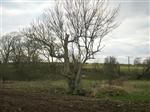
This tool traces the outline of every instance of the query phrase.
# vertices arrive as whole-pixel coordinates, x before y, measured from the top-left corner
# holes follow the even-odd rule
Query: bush
[[[56,80],[54,79],[59,79],[63,78],[59,75],[61,68],[62,70],[62,66],[55,66],[55,63],[49,63],[51,64],[45,63],[40,63],[36,64],[32,63],[24,63],[16,64],[11,63],[7,64],[0,64],[0,80],[5,80],[3,81],[12,80],[22,80],[27,81],[41,79],[39,80],[46,79],[51,79]]]
[[[96,97],[100,97],[98,98],[103,97],[110,97],[119,96],[123,96],[128,94],[124,89],[117,87],[106,87],[101,89],[96,93]]]

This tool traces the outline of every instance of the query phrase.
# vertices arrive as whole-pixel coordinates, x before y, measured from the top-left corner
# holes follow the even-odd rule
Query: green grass
[[[115,95],[111,95],[107,94],[107,91],[105,92],[100,89],[102,91],[98,91],[100,92],[98,98],[123,101],[135,101],[146,102],[150,102],[150,81],[147,81],[131,80],[129,81],[125,81],[123,85],[119,87],[118,86],[115,88],[120,88],[113,91],[116,92],[117,92],[121,90],[126,91],[124,92],[128,94],[122,94],[116,95],[113,93]],[[3,84],[1,87],[9,89],[21,91],[34,92],[44,92],[52,94],[58,93],[65,94],[67,91],[68,85],[67,87],[67,82],[64,80],[53,81],[49,80],[43,81],[43,80],[41,81],[16,81]],[[92,80],[83,80],[81,84],[82,88],[83,88],[87,91],[91,89],[94,84],[96,84],[98,89],[101,88],[106,88],[110,86],[106,83],[108,81],[104,80],[98,81]]]
[[[125,94],[117,95],[112,95],[102,94],[101,97],[104,97],[108,99],[120,101],[129,101],[144,102],[150,102],[150,81],[137,81],[137,80],[135,81],[131,80],[133,81],[128,81],[124,82],[123,86],[120,87],[119,91],[122,90],[126,91],[125,92]],[[118,91],[117,89],[116,92]]]
[[[83,67],[83,68],[88,69],[92,69],[97,68],[102,69],[103,68],[103,64],[85,64]],[[130,71],[132,72],[138,69],[139,73],[140,72],[144,69],[143,68],[142,66],[137,66],[139,67],[132,65],[130,65]],[[120,70],[124,72],[129,72],[129,70],[128,65],[120,65]]]
[[[57,89],[61,89],[61,92],[67,90],[68,87],[66,82],[63,80],[56,81],[46,80],[45,81],[44,80],[40,81],[17,81],[9,82],[2,85],[4,86],[0,86],[6,89],[11,89],[20,91],[35,92],[46,92],[55,93],[53,92],[57,91]]]

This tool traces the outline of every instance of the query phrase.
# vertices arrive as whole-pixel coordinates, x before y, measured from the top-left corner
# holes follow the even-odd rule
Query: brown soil
[[[63,96],[44,94],[46,93],[30,93],[17,91],[7,90],[3,90],[0,90],[0,112],[150,112],[150,103],[146,103],[120,102],[114,102],[107,100],[100,100],[92,98],[81,97],[77,96],[67,96],[63,95]]]

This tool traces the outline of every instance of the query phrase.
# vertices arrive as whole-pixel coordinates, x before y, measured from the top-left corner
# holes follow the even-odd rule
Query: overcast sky
[[[107,36],[103,41],[103,45],[105,45],[104,49],[96,56],[97,60],[101,62],[101,58],[105,57],[106,56],[116,56],[119,60],[121,62],[127,62],[127,57],[125,56],[131,56],[131,60],[135,57],[145,57],[150,56],[150,4],[150,0],[110,0],[112,4],[116,4],[120,3],[120,13],[118,19],[119,23],[120,21],[120,26]],[[24,27],[28,25],[34,20],[42,14],[43,10],[49,7],[53,7],[54,1],[50,0],[1,0],[0,3],[0,7],[1,11],[0,14],[1,18],[0,27],[1,34],[8,32],[21,30]]]

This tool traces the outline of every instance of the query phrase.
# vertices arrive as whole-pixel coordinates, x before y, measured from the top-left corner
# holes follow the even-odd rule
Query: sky
[[[117,57],[118,61],[122,63],[127,63],[127,56],[130,56],[131,62],[132,63],[134,58],[137,57],[145,57],[150,56],[150,4],[150,0],[110,0],[111,4],[116,5],[120,4],[120,10],[118,18],[118,22],[120,23],[119,27],[118,27],[107,36],[103,39],[102,46],[105,46],[100,53],[98,53],[93,61],[97,62],[102,62],[105,57],[108,56],[113,56]],[[0,0],[0,33],[2,34],[7,33],[12,31],[16,31],[20,30],[28,25],[39,17],[45,9],[50,8],[54,6],[54,1],[52,0]]]

